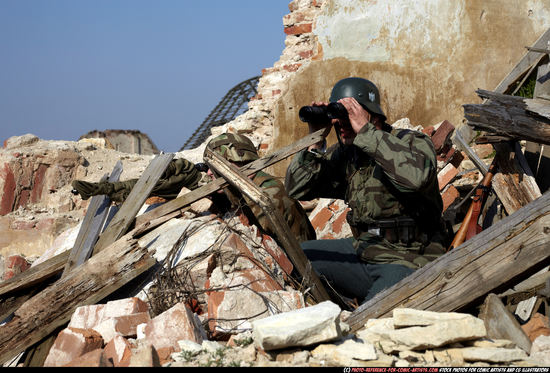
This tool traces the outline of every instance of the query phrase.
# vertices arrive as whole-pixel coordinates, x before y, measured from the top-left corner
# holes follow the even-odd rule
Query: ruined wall
[[[250,104],[250,111],[243,119],[255,119],[250,132],[262,131],[262,136],[257,137],[263,151],[269,152],[289,144],[307,133],[307,126],[298,120],[298,111],[301,106],[310,104],[314,100],[327,100],[334,82],[348,76],[362,76],[375,82],[380,89],[383,107],[390,123],[407,116],[414,125],[434,125],[446,119],[459,126],[463,118],[462,104],[479,102],[475,89],[494,89],[526,52],[525,46],[532,45],[550,25],[550,4],[546,2],[522,0],[396,0],[378,1],[356,0],[294,0],[289,5],[290,12],[283,20],[286,36],[285,49],[279,61],[271,68],[264,69],[259,85],[259,94]],[[288,164],[286,160],[269,171],[282,177]],[[239,120],[227,127],[239,130]]]
[[[158,154],[159,150],[149,137],[148,135],[136,130],[110,130],[100,131],[94,130],[80,137],[80,139],[87,138],[103,138],[107,141],[108,147],[121,152],[147,155]]]

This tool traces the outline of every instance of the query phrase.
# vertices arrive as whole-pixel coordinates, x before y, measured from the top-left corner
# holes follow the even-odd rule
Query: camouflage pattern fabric
[[[242,135],[230,133],[224,133],[210,140],[207,146],[209,149],[216,152],[226,159],[232,162],[250,162],[259,159],[256,148],[250,139]]]
[[[153,189],[150,195],[170,199],[176,198],[183,186],[193,190],[198,187],[203,175],[195,168],[193,163],[183,158],[179,158],[171,161],[163,174]],[[82,199],[86,200],[92,196],[97,195],[107,195],[112,201],[120,203],[124,202],[139,179],[130,179],[130,180],[118,182],[88,182],[75,179],[72,183],[73,188],[81,195]]]
[[[441,221],[442,203],[439,191],[436,168],[436,154],[430,138],[421,132],[395,129],[388,132],[377,129],[369,122],[357,135],[352,146],[334,145],[324,154],[304,150],[294,157],[287,171],[285,184],[291,197],[308,200],[320,197],[344,199],[351,209],[348,215],[348,223],[357,230],[355,247],[359,256],[368,263],[382,263],[405,264],[410,267],[418,268],[445,252],[443,243],[434,241],[443,240]],[[425,244],[417,242],[405,246],[395,245],[373,234],[366,234],[369,226],[382,219],[399,217],[406,216],[413,218],[422,232],[433,241],[429,255],[425,248]]]
[[[255,175],[252,180],[269,198],[272,202],[274,206],[282,215],[290,228],[291,233],[296,237],[299,242],[316,239],[316,233],[304,209],[298,201],[289,197],[282,182],[273,176],[259,170]],[[261,207],[245,196],[245,201],[258,221],[261,227],[269,234],[276,237],[268,218],[263,211]]]

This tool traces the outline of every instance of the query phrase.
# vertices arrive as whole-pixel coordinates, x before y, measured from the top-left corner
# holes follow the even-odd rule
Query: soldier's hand
[[[348,113],[349,119],[352,127],[355,133],[359,133],[359,132],[371,119],[370,113],[366,110],[359,104],[355,98],[351,97],[347,97],[339,100],[338,102],[342,104],[346,109]]]

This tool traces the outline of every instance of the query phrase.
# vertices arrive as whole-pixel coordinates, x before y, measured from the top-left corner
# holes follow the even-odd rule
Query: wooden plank
[[[288,225],[281,212],[275,208],[267,195],[235,166],[218,154],[206,148],[205,153],[205,161],[210,168],[214,170],[219,174],[230,184],[236,188],[261,207],[266,216],[269,220],[278,240],[282,245],[290,259],[304,281],[306,287],[309,287],[313,296],[318,303],[327,300],[331,300],[324,286],[312,268],[311,264],[301,248],[299,243],[296,238],[291,233]]]
[[[156,261],[152,258],[147,249],[139,246],[135,238],[128,234],[89,259],[76,270],[71,272],[64,278],[59,280],[23,304],[15,313],[14,318],[0,328],[0,364],[9,360],[53,332],[60,326],[68,322],[77,307],[97,303],[154,265]]]
[[[512,70],[497,86],[494,91],[498,93],[506,93],[512,84],[516,82],[525,72],[529,70],[531,66],[537,62],[541,57],[539,52],[532,51],[528,51],[516,65]],[[550,29],[548,29],[535,43],[531,48],[535,48],[546,49],[548,46],[548,41],[550,41]]]
[[[105,195],[98,195],[92,197],[86,214],[82,222],[79,232],[64,269],[63,277],[72,269],[80,265],[90,257],[94,246],[102,230],[109,211],[111,201],[109,197]],[[122,163],[120,159],[116,164],[110,176],[105,178],[109,182],[117,182],[123,170]]]
[[[66,251],[36,265],[6,281],[0,282],[0,296],[3,297],[17,291],[34,286],[62,272],[66,262],[70,254],[70,251]]]
[[[465,118],[472,127],[512,138],[517,140],[522,139],[545,144],[550,144],[550,112],[547,118],[545,112],[541,107],[548,107],[548,102],[541,106],[540,99],[527,99],[520,97],[505,95],[477,89],[476,93],[481,97],[491,100],[489,103],[477,105],[464,105]]]
[[[526,46],[525,48],[530,51],[549,55],[550,54],[550,50],[548,49],[541,48],[537,48]]]
[[[548,193],[478,234],[458,247],[416,271],[395,285],[381,292],[353,312],[347,320],[353,331],[358,330],[371,318],[388,317],[394,308],[402,307],[443,312],[457,311],[477,301],[489,293],[499,293],[498,289],[520,278],[525,278],[539,270],[550,262],[550,251],[548,247],[550,243],[550,193]]]
[[[506,143],[498,143],[492,144],[496,151],[496,163],[498,168],[498,172],[493,178],[492,185],[493,189],[509,215],[540,197],[541,192],[517,142],[513,145],[508,142]]]
[[[530,353],[531,347],[531,341],[525,333],[516,319],[506,308],[496,294],[489,294],[481,308],[479,317],[484,321],[487,332],[487,337],[494,339],[506,339],[512,341],[517,346],[525,351],[525,352]]]
[[[136,215],[147,199],[156,184],[166,169],[168,165],[175,155],[172,152],[165,154],[161,154],[155,157],[144,172],[135,185],[120,209],[114,217],[107,228],[100,237],[93,249],[93,256],[121,237],[128,229],[133,222]]]
[[[182,208],[228,185],[226,181],[220,178],[215,180],[180,197],[163,204],[149,212],[141,215],[136,218],[136,227]],[[296,153],[305,148],[322,140],[325,129],[322,129],[314,133],[308,135],[296,142],[288,146],[281,149],[270,155],[263,157],[244,166],[240,170],[244,175],[248,176],[256,172],[274,164]]]

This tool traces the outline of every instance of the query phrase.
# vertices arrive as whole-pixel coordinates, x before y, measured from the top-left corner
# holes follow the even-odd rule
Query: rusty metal
[[[246,110],[246,106],[251,97],[257,95],[257,86],[260,76],[256,76],[240,83],[228,91],[227,93],[218,104],[210,113],[199,127],[194,132],[180,149],[179,151],[187,149],[192,149],[202,144],[210,134],[210,130],[214,127],[219,126],[231,121]]]

